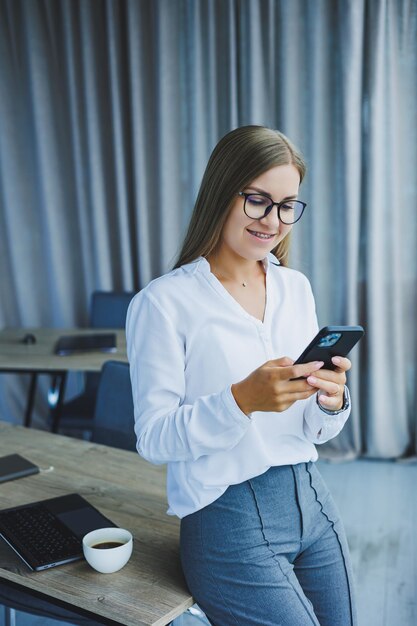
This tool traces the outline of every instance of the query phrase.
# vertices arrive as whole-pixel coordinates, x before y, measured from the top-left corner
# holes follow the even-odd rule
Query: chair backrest
[[[128,364],[116,361],[107,361],[103,366],[101,371],[94,416],[92,435],[92,441],[128,450],[136,450],[136,436],[134,432],[134,414],[131,384]]]
[[[135,294],[134,292],[98,291],[94,291],[91,296],[90,309],[90,325],[94,328],[111,328],[124,329],[125,327],[127,310],[131,300]],[[86,394],[92,398],[96,398],[99,381],[99,374],[93,373],[87,373],[85,379],[85,386]]]
[[[93,328],[117,328],[121,329],[125,327],[126,316],[128,307],[131,300],[136,292],[97,291],[92,293],[91,300],[90,323]]]

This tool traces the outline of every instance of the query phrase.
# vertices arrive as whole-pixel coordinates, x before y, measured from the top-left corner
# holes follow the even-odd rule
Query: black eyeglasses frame
[[[298,222],[301,218],[307,205],[307,203],[297,199],[297,202],[303,205],[303,208],[301,212],[299,217],[293,222],[288,223],[281,219],[280,208],[286,203],[290,200],[284,200],[280,202],[274,202],[270,197],[265,194],[257,192],[251,192],[251,193],[240,191],[237,195],[244,198],[244,204],[243,208],[245,213],[250,219],[259,220],[263,219],[270,213],[274,206],[278,207],[277,208],[278,218],[283,224],[288,225],[292,225]],[[254,218],[246,213],[246,202],[248,197],[256,195],[264,197],[272,202],[267,206],[265,210],[264,215],[258,218]]]

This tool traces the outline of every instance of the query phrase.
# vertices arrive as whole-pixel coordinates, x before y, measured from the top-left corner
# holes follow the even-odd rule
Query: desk
[[[1,484],[1,509],[76,491],[82,495],[115,523],[130,530],[134,537],[134,549],[131,559],[125,567],[117,573],[104,575],[96,572],[83,560],[39,572],[31,572],[6,543],[0,540],[0,585],[15,584],[23,590],[41,594],[52,602],[101,622],[126,626],[163,626],[193,605],[193,599],[186,587],[179,564],[179,519],[166,515],[165,478],[165,467],[148,464],[135,453],[129,452],[46,432],[0,422],[0,456],[17,452],[42,467],[53,465],[55,470]]]
[[[59,419],[59,414],[64,395],[67,373],[71,371],[99,372],[103,364],[108,360],[117,360],[127,362],[125,331],[120,329],[74,328],[70,329],[30,328],[13,328],[0,330],[0,372],[9,373],[28,373],[32,375],[29,390],[24,422],[24,426],[30,426],[38,374],[51,374],[54,378],[57,395],[57,400],[53,417],[53,431],[56,431]],[[54,355],[54,346],[59,337],[64,335],[87,334],[99,334],[113,331],[117,337],[117,349],[116,353],[91,352],[81,353],[65,356]],[[22,343],[22,339],[27,334],[34,334],[37,343],[27,345]]]

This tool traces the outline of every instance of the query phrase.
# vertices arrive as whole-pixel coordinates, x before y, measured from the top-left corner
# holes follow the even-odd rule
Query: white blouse
[[[318,460],[315,444],[322,444],[339,433],[348,417],[350,408],[332,417],[321,410],[314,395],[307,400],[298,401],[284,412],[253,412],[249,417],[239,409],[231,392],[231,385],[243,379],[266,361],[286,356],[296,360],[318,330],[313,294],[307,278],[298,271],[280,266],[273,254],[263,261],[266,274],[266,308],[263,322],[246,312],[211,272],[209,263],[202,257],[153,281],[135,296],[128,309],[126,331],[135,413],[135,426],[138,453],[154,464],[167,464],[167,490],[169,513],[181,518],[204,507],[222,495],[229,485],[239,483],[263,473],[270,467]]]

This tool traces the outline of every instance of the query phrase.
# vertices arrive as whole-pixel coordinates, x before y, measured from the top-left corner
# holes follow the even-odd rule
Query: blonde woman
[[[287,267],[289,239],[306,206],[297,195],[306,170],[302,155],[282,133],[263,127],[249,125],[228,133],[216,146],[207,165],[183,247],[174,270],[150,283],[131,302],[127,320],[127,336],[139,454],[154,464],[167,464],[168,513],[181,518],[181,559],[186,581],[195,599],[215,626],[349,626],[356,623],[349,556],[344,530],[332,499],[314,464],[318,457],[316,446],[338,435],[349,415],[349,396],[345,383],[350,361],[346,358],[334,357],[335,371],[324,370],[322,361],[293,366],[294,361],[317,332],[315,305],[309,282],[301,273]]]

